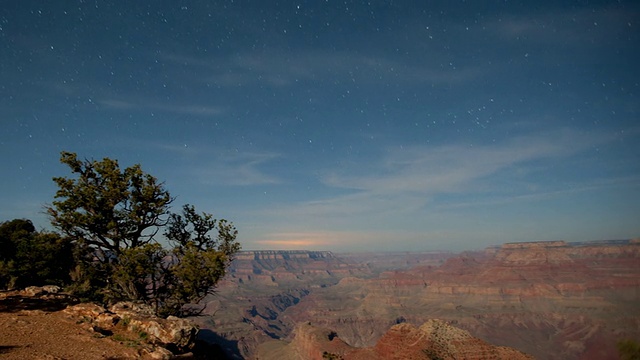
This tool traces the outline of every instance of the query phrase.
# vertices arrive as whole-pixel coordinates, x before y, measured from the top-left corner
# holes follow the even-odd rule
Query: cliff
[[[291,343],[277,342],[269,342],[260,346],[258,353],[259,359],[282,359],[280,358],[307,360],[339,359],[346,360],[419,359],[467,359],[472,360],[489,359],[530,360],[532,357],[516,350],[505,347],[495,346],[473,337],[467,332],[440,320],[430,320],[418,327],[404,323],[393,326],[385,333],[373,347],[363,348],[357,348],[350,346],[340,339],[337,333],[330,330],[314,326],[308,323],[300,324],[295,331],[295,336]]]
[[[235,259],[229,269],[229,275],[226,279],[226,285],[236,286],[240,284],[255,286],[277,286],[286,283],[312,283],[319,286],[336,283],[342,277],[357,274],[361,274],[365,271],[364,267],[346,263],[328,251],[315,251],[297,250],[293,251],[277,250],[244,251],[237,254]]]
[[[539,358],[552,359],[617,359],[616,341],[625,338],[639,338],[640,331],[640,243],[632,241],[590,243],[540,242],[507,244],[484,252],[463,254],[450,258],[440,267],[419,266],[411,269],[385,272],[376,278],[368,279],[348,277],[332,287],[315,291],[307,296],[297,305],[286,310],[281,316],[296,321],[309,321],[337,331],[345,342],[355,346],[373,346],[389,327],[398,322],[418,324],[435,317],[445,319],[488,342],[517,348]]]
[[[250,358],[255,348],[261,343],[270,339],[287,338],[295,328],[295,322],[281,315],[286,309],[298,305],[300,301],[314,290],[333,286],[343,278],[350,276],[358,277],[371,276],[366,265],[348,262],[328,251],[244,251],[238,253],[228,272],[228,276],[220,283],[215,295],[209,296],[203,301],[206,305],[204,312],[207,316],[194,318],[201,328],[210,330],[210,335],[207,340],[219,344],[230,354],[240,358]]]
[[[358,254],[338,255],[327,252],[244,252],[216,296],[207,299],[206,313],[215,316],[198,318],[202,329],[210,329],[228,340],[229,350],[238,357],[253,358],[256,347],[268,343],[277,354],[287,344],[280,339],[293,339],[296,324],[310,321],[314,328],[332,329],[340,335],[340,341],[351,346],[372,350],[389,329],[402,322],[418,326],[433,318],[440,318],[489,343],[508,346],[544,359],[617,359],[616,341],[640,336],[640,241],[622,241],[579,242],[554,242],[511,243],[481,251],[458,254]]]

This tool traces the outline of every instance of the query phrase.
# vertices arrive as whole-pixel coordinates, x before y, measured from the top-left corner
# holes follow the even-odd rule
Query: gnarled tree
[[[78,160],[76,153],[62,152],[60,161],[68,166],[77,178],[56,177],[53,179],[59,187],[52,205],[47,207],[53,225],[70,237],[82,243],[107,252],[106,256],[117,255],[124,249],[135,248],[153,241],[160,228],[167,224],[164,218],[169,212],[169,207],[173,200],[169,193],[156,178],[143,172],[139,164],[121,170],[117,161],[107,158],[100,161]]]
[[[59,188],[52,204],[46,208],[53,224],[77,244],[78,266],[74,274],[76,285],[75,291],[87,297],[108,302],[123,300],[139,300],[154,306],[157,313],[181,315],[184,304],[198,301],[208,294],[225,273],[227,267],[240,246],[236,241],[237,232],[233,225],[225,220],[215,220],[209,213],[198,214],[193,206],[184,205],[182,215],[169,213],[170,206],[174,199],[156,178],[142,171],[139,164],[122,170],[117,161],[107,158],[100,161],[78,159],[76,154],[62,151],[61,162],[68,165],[75,177],[71,178],[59,177],[53,178]],[[170,250],[159,245],[157,237],[162,229],[165,237],[172,246]],[[211,237],[211,231],[217,231],[217,236]]]

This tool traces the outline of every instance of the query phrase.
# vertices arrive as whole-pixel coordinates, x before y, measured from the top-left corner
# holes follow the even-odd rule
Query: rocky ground
[[[42,291],[42,288],[31,288],[30,291],[0,291],[0,359],[127,359],[164,359],[177,358],[170,351],[159,345],[157,329],[140,324],[139,327],[131,327],[136,318],[132,316],[123,322],[124,317],[93,304],[79,304],[76,299],[60,293],[54,288],[53,292]],[[177,356],[179,358],[205,358],[205,356],[189,353]],[[162,323],[154,320],[153,324]]]
[[[144,358],[143,348],[130,341],[126,341],[122,334],[117,334],[123,337],[106,336],[86,326],[82,326],[82,319],[71,316],[62,311],[69,303],[69,299],[59,298],[36,298],[25,296],[17,292],[2,292],[0,296],[0,358],[5,359],[129,359]]]

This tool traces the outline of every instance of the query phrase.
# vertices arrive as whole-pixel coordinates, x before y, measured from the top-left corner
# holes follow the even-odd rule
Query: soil
[[[2,291],[0,295],[0,359],[40,359],[55,360],[70,359],[149,359],[154,358],[149,347],[135,339],[135,334],[110,332],[105,334],[90,324],[84,323],[82,319],[73,317],[62,310],[69,305],[77,303],[75,299],[62,295],[58,295],[47,297],[34,297],[26,296],[18,292]]]

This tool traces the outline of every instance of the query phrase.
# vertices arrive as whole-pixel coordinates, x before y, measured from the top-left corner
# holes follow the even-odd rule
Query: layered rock
[[[290,251],[282,251],[278,250],[268,251],[245,251],[238,254],[229,269],[229,275],[221,287],[229,286],[234,287],[241,285],[264,287],[276,287],[283,284],[305,283],[309,286],[321,286],[334,285],[341,277],[357,274],[361,274],[366,271],[364,267],[358,268],[351,264],[347,264],[332,253],[327,251],[306,251],[302,250]]]
[[[268,342],[260,347],[258,357],[262,359],[282,359],[280,358],[307,360],[339,359],[348,360],[417,359],[467,359],[471,360],[490,359],[529,360],[533,357],[508,347],[495,346],[473,337],[466,331],[456,328],[441,320],[429,320],[419,327],[405,323],[393,326],[383,335],[373,347],[365,348],[356,348],[349,345],[339,338],[338,334],[330,330],[313,326],[309,323],[300,324],[295,331],[295,336],[292,342],[286,345],[282,342]]]
[[[375,279],[347,278],[333,287],[313,292],[294,307],[287,309],[282,316],[297,321],[308,321],[336,330],[347,343],[356,346],[373,346],[377,340],[393,323],[401,321],[419,324],[432,317],[444,318],[489,342],[514,347],[544,359],[617,359],[616,343],[620,338],[640,338],[640,243],[627,241],[610,243],[605,242],[573,244],[564,242],[508,244],[482,253],[467,253],[448,260],[438,268],[424,266],[402,271],[385,272]]]
[[[272,339],[291,339],[296,324],[310,321],[315,326],[335,330],[345,345],[373,348],[387,330],[400,323],[419,325],[433,318],[441,318],[490,343],[509,346],[545,359],[617,359],[616,342],[622,338],[640,338],[640,241],[624,241],[589,243],[558,242],[512,243],[478,252],[463,253],[458,256],[431,254],[388,254],[389,258],[379,254],[349,254],[343,258],[330,253],[280,252],[253,252],[245,255],[215,297],[209,298],[206,312],[215,316],[198,320],[202,326],[227,339],[228,349],[238,357],[252,358],[254,350],[259,344],[268,344],[276,353],[282,349]],[[390,270],[391,265],[401,269]]]
[[[391,254],[368,254],[364,256],[356,254],[338,255],[324,251],[246,251],[239,253],[230,268],[229,274],[219,286],[216,294],[205,299],[206,306],[204,314],[211,317],[199,317],[194,319],[206,332],[200,332],[202,337],[225,348],[231,356],[251,358],[253,350],[261,343],[270,339],[287,337],[292,333],[297,321],[283,315],[287,308],[299,306],[303,299],[318,290],[329,288],[349,278],[357,279],[374,277],[381,271],[397,266],[402,267],[419,265],[432,266],[441,264],[443,260],[453,254],[429,253]]]
[[[243,251],[237,255],[229,270],[228,275],[219,286],[215,295],[203,299],[206,306],[203,314],[211,316],[194,318],[200,327],[208,331],[201,334],[201,338],[209,342],[215,343],[225,349],[230,356],[238,358],[248,358],[259,344],[270,339],[287,337],[292,331],[295,324],[279,317],[285,309],[296,304],[314,288],[325,287],[337,283],[344,274],[358,273],[357,269],[352,268],[329,252],[313,251]]]

